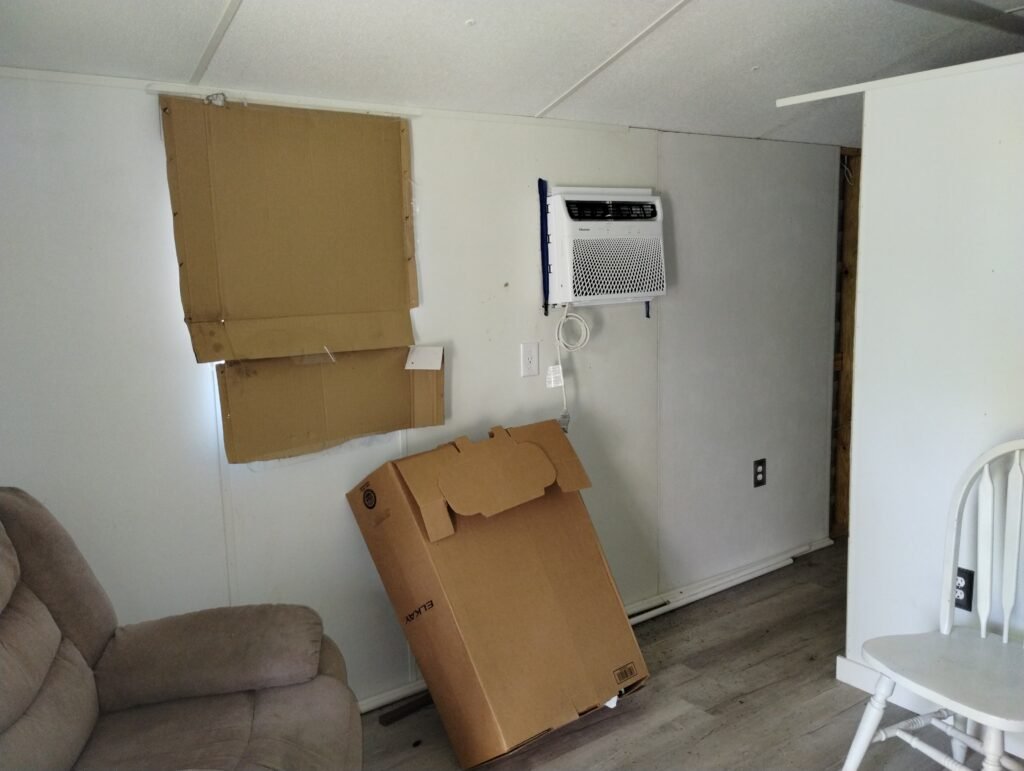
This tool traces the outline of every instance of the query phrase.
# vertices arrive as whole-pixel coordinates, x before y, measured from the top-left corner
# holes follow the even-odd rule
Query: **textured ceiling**
[[[693,0],[636,46],[549,113],[553,117],[629,124],[682,131],[859,145],[860,100],[856,97],[778,110],[773,103],[778,98],[1024,50],[1024,37],[955,19],[889,0]]]
[[[189,81],[225,8],[223,2],[206,0],[0,0],[0,66],[170,81]]]
[[[1000,13],[1024,4],[1024,0],[504,0],[59,0],[0,0],[0,65],[186,83],[197,71],[210,86],[452,110],[554,117],[682,131],[856,145],[860,135],[860,100],[858,96],[777,110],[776,98],[969,61],[1024,51],[1024,16]],[[980,20],[972,22],[935,11],[941,9]]]
[[[646,0],[630,3],[633,12],[621,13],[623,0],[350,0],[300,0],[244,0],[209,69],[205,80],[225,86],[474,112],[533,114],[555,95],[585,75],[668,8],[671,0]]]

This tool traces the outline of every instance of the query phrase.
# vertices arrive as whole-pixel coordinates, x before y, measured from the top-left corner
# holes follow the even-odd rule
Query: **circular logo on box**
[[[363,500],[364,506],[368,509],[372,509],[376,506],[377,498],[375,492],[371,489],[366,489],[363,493]]]

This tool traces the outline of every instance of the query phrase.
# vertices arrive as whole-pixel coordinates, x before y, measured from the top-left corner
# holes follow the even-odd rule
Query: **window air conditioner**
[[[550,304],[588,305],[644,301],[666,293],[666,280],[663,240],[663,211],[660,197],[648,189],[622,188],[563,188],[553,187],[547,199],[547,230],[549,241]]]

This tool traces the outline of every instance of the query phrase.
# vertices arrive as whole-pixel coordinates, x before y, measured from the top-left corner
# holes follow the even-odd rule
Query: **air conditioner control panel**
[[[604,201],[568,199],[565,204],[568,215],[573,221],[606,220],[656,220],[658,215],[657,206],[652,202],[620,201]]]

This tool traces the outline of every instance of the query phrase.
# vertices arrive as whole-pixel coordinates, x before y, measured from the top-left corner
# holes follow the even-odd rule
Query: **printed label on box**
[[[630,663],[615,670],[614,675],[617,684],[621,684],[634,677],[637,675],[637,670],[634,663],[630,661]]]

